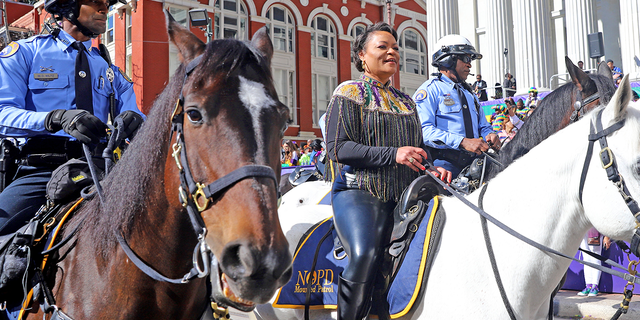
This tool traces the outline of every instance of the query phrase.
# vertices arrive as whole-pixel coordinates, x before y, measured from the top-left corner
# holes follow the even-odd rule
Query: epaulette
[[[351,80],[341,83],[334,91],[334,95],[341,96],[358,104],[365,104],[365,95],[363,81],[361,80]]]
[[[39,35],[35,35],[25,40],[25,43],[29,43],[34,41],[36,39],[41,38],[45,38],[53,36],[49,34],[37,34]]]

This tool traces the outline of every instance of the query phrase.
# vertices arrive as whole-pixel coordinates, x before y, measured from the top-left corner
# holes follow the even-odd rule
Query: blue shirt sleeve
[[[5,136],[13,136],[17,137],[26,136],[30,136],[45,132],[44,120],[48,112],[37,112],[35,108],[28,108],[28,101],[31,97],[27,94],[29,89],[28,84],[31,71],[31,63],[33,59],[33,53],[28,46],[24,46],[24,41],[20,41],[18,50],[12,55],[0,58],[0,135]]]

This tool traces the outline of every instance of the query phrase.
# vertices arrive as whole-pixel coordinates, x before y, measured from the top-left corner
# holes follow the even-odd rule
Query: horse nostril
[[[229,276],[233,279],[237,279],[244,276],[248,276],[252,274],[254,265],[254,259],[250,249],[246,246],[241,244],[230,244],[223,250],[221,262],[225,272]]]

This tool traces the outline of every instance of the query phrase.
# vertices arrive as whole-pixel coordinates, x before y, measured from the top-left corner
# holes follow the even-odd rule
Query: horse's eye
[[[188,117],[191,122],[197,124],[201,124],[203,119],[202,115],[198,110],[192,109],[186,111]]]

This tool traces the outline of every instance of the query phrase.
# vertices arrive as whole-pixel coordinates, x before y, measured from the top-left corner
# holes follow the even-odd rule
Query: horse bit
[[[276,175],[273,169],[269,166],[252,164],[243,166],[227,174],[208,185],[195,181],[189,168],[184,140],[183,124],[184,120],[184,96],[181,90],[180,96],[176,103],[174,110],[171,116],[172,130],[171,135],[176,132],[176,140],[172,147],[172,155],[180,172],[179,200],[187,212],[198,241],[194,249],[192,262],[193,266],[191,270],[181,278],[175,279],[168,278],[159,273],[139,258],[128,245],[122,235],[116,234],[118,240],[126,254],[139,269],[155,280],[178,284],[187,283],[196,277],[201,278],[205,277],[211,273],[210,265],[217,265],[217,262],[206,242],[207,229],[200,213],[208,208],[211,199],[219,198],[223,192],[242,180],[257,177],[271,178],[274,182],[276,189],[278,185]],[[203,57],[202,53],[187,64],[182,88],[188,77],[199,64]],[[212,306],[214,310],[214,316],[223,316],[227,308],[218,306],[216,302],[212,301]],[[200,258],[202,262],[202,267],[198,264]]]

